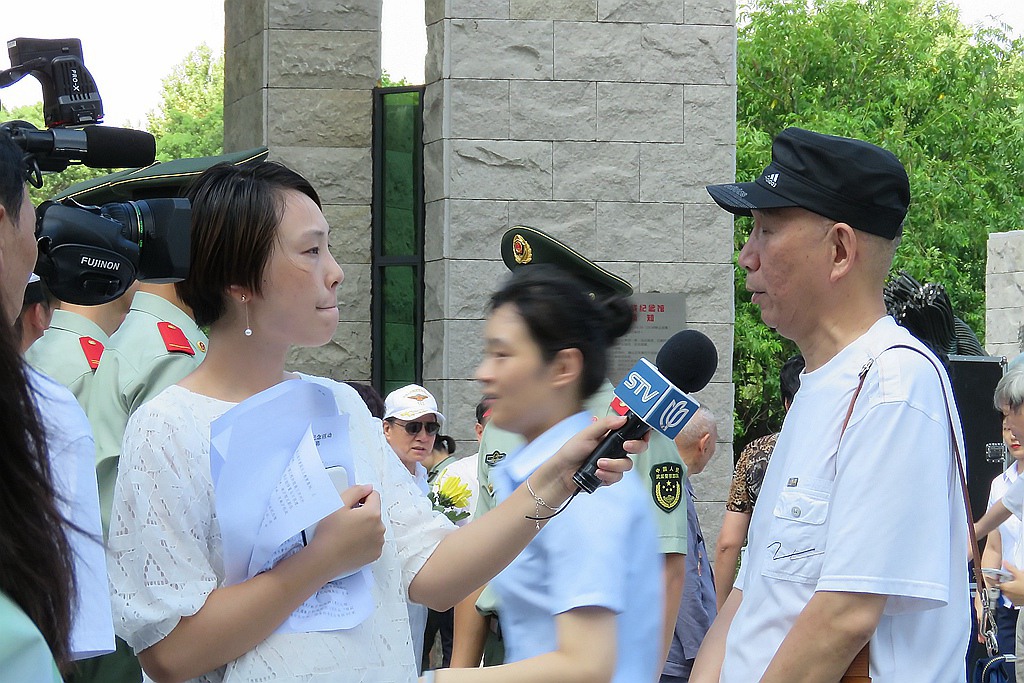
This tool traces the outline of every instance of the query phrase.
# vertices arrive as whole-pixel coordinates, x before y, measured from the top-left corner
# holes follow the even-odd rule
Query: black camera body
[[[189,199],[167,198],[111,203],[100,206],[83,206],[68,198],[61,203],[45,202],[37,209],[37,235],[38,257],[35,271],[59,300],[81,305],[102,304],[118,298],[137,280],[160,283],[180,281],[187,276],[189,267],[189,237],[191,210]]]

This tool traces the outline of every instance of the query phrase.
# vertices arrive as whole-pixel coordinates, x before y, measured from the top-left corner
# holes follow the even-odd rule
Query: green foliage
[[[759,174],[770,158],[770,140],[785,127],[794,125],[826,133],[866,139],[893,151],[908,168],[913,201],[893,269],[907,269],[917,280],[944,284],[955,310],[983,339],[986,242],[988,233],[1019,228],[1024,204],[1024,41],[1011,39],[1001,28],[969,29],[961,25],[957,8],[948,0],[753,0],[741,14],[738,33],[737,76],[738,102],[737,179],[748,180]],[[779,427],[783,415],[777,388],[778,369],[794,348],[764,326],[743,288],[743,273],[738,267],[734,378],[737,388],[736,446]],[[736,246],[742,246],[749,228],[749,220],[736,220]]]
[[[195,50],[163,80],[163,100],[159,109],[149,115],[149,130],[157,138],[157,159],[163,161],[181,158],[222,154],[223,145],[223,87],[224,67],[223,56],[214,56],[209,47],[202,45]],[[43,188],[29,187],[33,203],[38,204],[76,183],[105,175],[117,169],[97,169],[71,164],[64,172],[43,175]],[[42,101],[35,104],[10,109],[0,108],[0,121],[23,120],[43,129]]]
[[[191,157],[220,155],[223,150],[223,119],[224,59],[222,54],[216,54],[204,43],[191,52],[162,82],[162,102],[159,108],[148,115],[148,129],[157,138],[157,160],[164,161]]]
[[[386,70],[383,70],[380,78],[377,83],[377,87],[387,88],[388,87],[402,87],[412,85],[408,80],[403,77],[395,81]]]

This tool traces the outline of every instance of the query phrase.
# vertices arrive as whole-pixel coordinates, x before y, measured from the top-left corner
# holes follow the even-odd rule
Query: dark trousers
[[[997,628],[997,638],[1000,654],[1015,654],[1016,628],[1019,610],[1000,604],[995,608],[995,617]],[[1013,663],[1004,663],[1004,668],[1010,680],[1014,679]]]
[[[683,670],[676,675],[662,674],[659,683],[688,683],[694,660],[690,659],[682,663]]]
[[[425,628],[422,664],[422,672],[431,669],[431,651],[434,646],[436,637],[439,633],[442,652],[442,658],[441,668],[449,668],[451,660],[453,637],[453,622],[454,608],[441,612],[429,609]]]
[[[116,650],[110,654],[80,661],[74,665],[74,670],[65,678],[70,683],[142,683],[142,673],[140,664],[129,646],[121,638],[115,638]]]

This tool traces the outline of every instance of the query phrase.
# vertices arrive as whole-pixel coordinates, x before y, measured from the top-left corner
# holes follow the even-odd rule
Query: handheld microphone
[[[683,330],[670,337],[657,353],[657,367],[642,357],[615,389],[614,411],[628,418],[625,425],[608,433],[573,476],[574,483],[582,490],[592,494],[602,483],[596,475],[598,459],[605,457],[615,458],[628,457],[622,445],[625,441],[640,438],[652,428],[673,439],[701,405],[687,393],[701,390],[707,385],[717,369],[718,355],[713,342],[705,335],[695,330]]]
[[[148,166],[154,162],[156,149],[154,136],[146,131],[94,125],[79,129],[67,128],[51,128],[40,130],[24,122],[11,122],[17,125],[6,124],[6,128],[15,142],[29,155],[34,155],[41,171],[63,171],[70,162],[79,162],[87,166],[97,168],[134,168]]]

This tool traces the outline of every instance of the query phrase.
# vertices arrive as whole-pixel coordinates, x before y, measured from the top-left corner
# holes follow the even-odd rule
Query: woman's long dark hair
[[[16,603],[34,622],[46,640],[57,663],[62,666],[68,662],[71,624],[71,606],[75,592],[72,554],[67,540],[65,521],[57,506],[43,430],[36,412],[23,363],[14,344],[12,329],[3,318],[0,322],[0,472],[0,590]]]
[[[0,590],[20,607],[41,631],[59,667],[69,662],[69,638],[72,622],[71,607],[75,593],[72,553],[67,539],[65,521],[58,508],[43,430],[37,413],[23,362],[6,314],[0,305]],[[21,206],[24,181],[20,153],[10,138],[0,140],[0,198],[8,212]]]
[[[599,299],[590,295],[582,282],[557,267],[545,263],[518,268],[491,298],[490,305],[491,311],[505,304],[514,305],[540,349],[544,360],[549,363],[560,350],[572,348],[579,349],[583,357],[583,372],[581,378],[581,400],[585,400],[595,393],[605,379],[607,371],[607,351],[617,338],[625,334],[632,325],[632,310],[628,300],[612,294]]]

